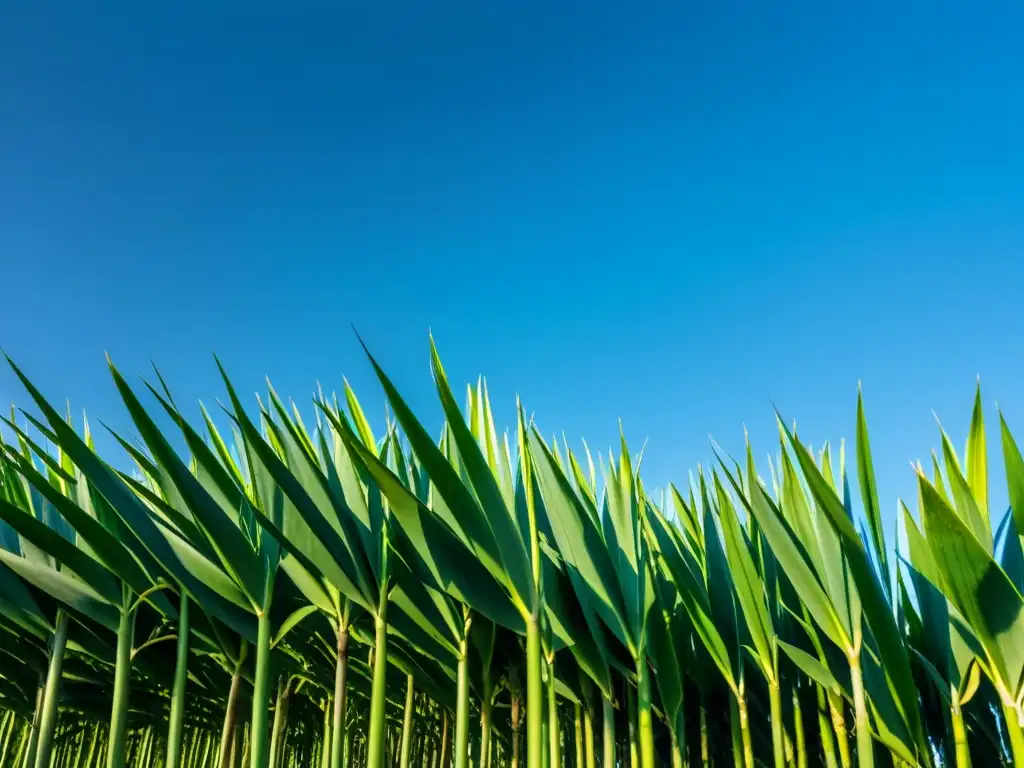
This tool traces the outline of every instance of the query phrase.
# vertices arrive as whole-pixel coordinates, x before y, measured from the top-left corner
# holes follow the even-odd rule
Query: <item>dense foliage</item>
[[[130,459],[99,457],[88,427],[57,411],[15,365],[33,406],[6,419],[0,462],[0,766],[124,766],[410,766],[721,766],[1024,765],[1022,718],[1024,651],[1024,462],[1005,423],[1000,423],[1011,511],[991,518],[985,431],[979,391],[962,463],[944,432],[940,452],[919,474],[915,510],[898,505],[906,546],[886,539],[862,401],[857,401],[855,455],[808,447],[779,419],[780,445],[759,471],[750,445],[739,462],[716,450],[717,461],[660,494],[648,494],[627,443],[604,457],[543,437],[521,408],[513,435],[497,433],[485,385],[470,386],[461,408],[432,347],[432,370],[445,421],[438,440],[427,431],[371,356],[389,405],[382,431],[375,432],[347,383],[341,398],[317,393],[311,425],[272,391],[247,411],[228,379],[223,430],[204,408],[196,422],[187,421],[158,373],[143,400],[111,364],[111,372],[138,437],[114,435]]]

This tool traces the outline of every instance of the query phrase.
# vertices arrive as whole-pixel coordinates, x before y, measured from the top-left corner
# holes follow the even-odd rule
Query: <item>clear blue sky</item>
[[[976,375],[981,374],[987,406],[998,400],[1024,438],[1021,348],[1024,224],[1024,11],[1019,3],[866,2],[848,3],[371,3],[329,12],[329,4],[119,4],[116,13],[65,3],[8,3],[0,29],[0,341],[49,395],[123,429],[128,423],[103,364],[106,350],[126,373],[145,373],[150,357],[160,365],[181,403],[221,396],[210,352],[219,352],[241,389],[254,392],[268,373],[279,391],[306,400],[317,379],[335,387],[346,374],[376,411],[381,399],[349,328],[354,323],[433,428],[439,424],[428,369],[427,330],[433,328],[452,379],[486,374],[505,421],[518,391],[545,429],[607,447],[621,418],[636,448],[647,437],[646,477],[656,487],[709,457],[708,434],[737,451],[747,424],[761,456],[774,446],[773,401],[814,442],[852,436],[857,381],[864,382],[885,509],[913,487],[909,463],[937,444],[933,408],[962,445]],[[25,400],[6,370],[0,374],[0,398]]]

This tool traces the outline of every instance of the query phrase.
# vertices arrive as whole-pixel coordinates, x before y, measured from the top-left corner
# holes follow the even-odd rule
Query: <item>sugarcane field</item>
[[[4,417],[0,510],[0,683],[0,765],[26,768],[154,765],[226,768],[601,766],[900,766],[1024,764],[1021,706],[1024,641],[1022,618],[1024,458],[1001,415],[998,429],[1012,509],[990,509],[987,439],[979,385],[963,454],[942,431],[932,466],[916,466],[917,498],[900,504],[907,545],[899,548],[882,523],[863,398],[857,398],[852,442],[810,447],[778,413],[778,443],[729,455],[715,445],[715,463],[695,469],[655,496],[644,489],[640,457],[625,441],[606,453],[546,435],[520,404],[511,430],[497,429],[485,381],[454,388],[431,341],[431,371],[445,423],[432,435],[369,352],[388,410],[375,424],[347,383],[339,395],[320,390],[308,409],[268,389],[248,406],[223,368],[224,409],[188,420],[159,372],[133,387],[111,362],[108,368],[139,439],[115,435],[131,464],[125,471],[95,452],[91,422],[60,411],[12,360],[30,406]],[[173,436],[157,426],[158,415],[173,425]]]

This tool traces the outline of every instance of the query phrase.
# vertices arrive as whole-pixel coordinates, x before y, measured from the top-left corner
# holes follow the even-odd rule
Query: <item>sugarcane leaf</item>
[[[778,646],[795,665],[816,683],[829,690],[837,691],[841,689],[839,683],[825,664],[801,649],[780,639],[776,641]]]
[[[861,657],[864,682],[869,706],[873,714],[872,722],[875,737],[891,750],[901,759],[913,765],[919,764],[915,753],[921,748],[915,748],[915,738],[909,729],[905,718],[900,710],[899,700],[895,696],[888,677],[880,664],[871,653],[863,653]]]
[[[862,608],[878,646],[885,674],[892,684],[896,697],[895,703],[904,721],[909,727],[914,743],[923,744],[923,733],[917,701],[916,686],[910,669],[908,653],[877,573],[872,566],[863,542],[857,534],[844,506],[803,447],[783,425],[812,493],[834,528],[842,536],[843,546],[861,602]]]
[[[137,541],[144,549],[134,554],[141,559],[150,558],[168,572],[201,602],[209,600],[212,607],[218,599],[184,567],[165,536],[150,517],[150,512],[132,490],[125,485],[111,468],[103,462],[64,420],[13,362],[7,358],[10,365],[52,428],[52,441],[60,445],[88,480],[89,484],[116,513],[117,523],[127,539]],[[107,511],[97,503],[97,517],[102,521]],[[238,631],[242,624],[231,625]]]
[[[377,456],[370,452],[347,425],[339,422],[340,433],[347,447],[374,478],[388,500],[392,514],[399,519],[402,534],[408,537],[421,565],[431,577],[431,581],[442,586],[450,594],[468,604],[495,622],[515,632],[525,631],[522,617],[512,604],[502,585],[453,531],[430,509],[423,504]]]
[[[289,553],[282,557],[280,567],[306,599],[322,611],[329,615],[336,613],[338,593],[335,589],[333,596],[330,589],[321,578],[315,575],[296,557]]]
[[[376,591],[368,582],[369,568],[364,559],[362,569],[351,547],[309,495],[303,485],[276,454],[273,448],[261,435],[247,414],[228,383],[235,419],[241,430],[254,480],[260,491],[260,505],[252,511],[260,522],[287,551],[301,559],[312,572],[320,573],[351,599],[375,612],[378,601]],[[335,515],[335,525],[341,525]]]
[[[981,680],[981,665],[975,660],[970,666],[968,672],[964,677],[959,694],[959,701],[961,706],[965,705],[972,699],[979,689]]]
[[[1003,544],[999,562],[1005,572],[1019,592],[1024,593],[1024,551],[1013,523],[1012,510],[1008,509],[997,531],[996,538],[997,542],[1001,540]]]
[[[944,590],[952,602],[963,615],[980,641],[1000,682],[1008,691],[1015,692],[1024,666],[1024,600],[1009,578],[967,525],[941,498],[924,476],[919,477],[925,531],[942,574]]]
[[[737,598],[757,654],[770,682],[775,681],[775,653],[774,648],[775,632],[766,602],[766,590],[751,556],[749,543],[740,525],[736,510],[715,473],[714,483],[718,500],[719,520],[722,526],[724,549],[735,586]]]
[[[858,388],[856,443],[856,450],[858,478],[865,515],[867,519],[873,547],[873,554],[882,574],[889,574],[889,565],[887,551],[885,544],[884,529],[875,478],[862,391]],[[889,581],[887,576],[881,581],[889,595]]]
[[[518,580],[513,583],[509,581],[511,574],[505,569],[500,549],[486,515],[455,469],[414,415],[390,380],[367,349],[366,352],[399,422],[417,458],[429,476],[434,487],[455,520],[473,553],[496,580],[515,592],[520,606],[527,606],[533,598],[520,593],[521,585]]]
[[[25,511],[0,498],[0,518],[6,522],[21,535],[45,551],[65,568],[70,570],[108,602],[115,603],[120,599],[121,591],[120,584],[104,566],[66,539]]]
[[[845,630],[831,601],[794,533],[756,479],[751,479],[749,499],[743,495],[737,481],[723,464],[723,471],[751,515],[757,522],[775,557],[819,627],[837,646],[849,650],[852,646],[852,640]]]
[[[947,477],[950,485],[950,494],[955,505],[953,509],[968,525],[989,554],[993,553],[992,535],[987,516],[983,516],[968,482],[962,473],[950,440],[944,431],[941,432],[942,444]]]
[[[360,585],[372,593],[376,593],[375,585],[386,573],[381,567],[379,553],[382,543],[380,525],[374,528],[371,547],[363,547],[367,542],[361,535],[354,518],[354,507],[366,505],[363,487],[353,475],[351,486],[341,479],[333,488],[328,476],[321,470],[311,449],[305,446],[311,442],[289,417],[281,401],[271,388],[270,397],[283,425],[283,429],[272,423],[267,424],[284,448],[288,467],[302,488],[306,491],[321,513],[334,527],[349,546]]]
[[[431,357],[436,387],[450,429],[464,467],[479,501],[479,508],[491,531],[510,585],[522,604],[532,611],[535,593],[527,549],[513,516],[514,511],[508,507],[492,471],[475,438],[467,425],[451,391],[433,339],[431,339]],[[401,422],[401,414],[396,407],[396,414]],[[469,499],[464,499],[463,503],[469,503]],[[453,499],[449,504],[458,503]]]
[[[116,631],[119,621],[119,609],[82,581],[61,573],[53,568],[33,562],[0,548],[0,561],[26,581],[49,595],[70,610],[94,620],[111,630]]]
[[[1003,449],[1006,478],[1009,499],[1015,525],[1015,531],[1019,537],[1024,535],[1024,460],[1002,414],[1000,413],[1001,440]]]
[[[266,597],[264,591],[265,575],[262,563],[234,521],[230,519],[183,462],[179,458],[114,365],[108,361],[110,370],[123,401],[142,437],[155,459],[197,523],[209,538],[220,560],[238,582],[253,603],[262,606]]]
[[[778,498],[778,505],[783,517],[796,535],[813,571],[821,577],[826,573],[825,559],[814,520],[811,503],[809,503],[788,453],[782,450],[779,471],[781,483],[781,492]],[[748,483],[757,482],[752,452],[748,441],[747,453]],[[737,479],[740,473],[736,470]]]
[[[566,568],[559,555],[546,548],[551,555],[545,559],[543,579],[547,612],[553,623],[557,623],[571,641],[569,649],[577,664],[595,683],[605,696],[612,696],[611,654],[605,639],[606,633],[600,620],[590,606],[580,600],[579,596],[586,588],[576,584],[581,578],[576,570]]]
[[[912,647],[911,651],[915,659],[931,680],[944,703],[948,708],[952,703],[950,693],[950,684],[928,658]]]
[[[648,624],[650,656],[654,664],[656,681],[669,727],[675,732],[679,724],[679,716],[683,703],[683,680],[679,662],[669,628],[673,616],[663,601],[659,600],[656,604],[654,614]]]
[[[317,612],[318,608],[314,605],[302,605],[286,617],[273,637],[271,643],[271,647],[275,647],[297,626],[305,619],[311,615]]]
[[[44,614],[24,581],[0,561],[0,613],[8,618],[26,631],[40,638],[49,637],[53,632],[52,622]]]
[[[216,428],[205,408],[200,403],[200,409],[214,445],[221,451],[222,461],[210,449],[199,433],[188,423],[173,404],[169,391],[160,373],[156,371],[166,398],[146,381],[145,384],[155,398],[178,426],[194,461],[195,476],[210,497],[216,501],[227,516],[239,526],[242,522],[239,517],[243,508],[245,480],[231,459]]]
[[[625,619],[625,610],[614,565],[608,553],[603,537],[594,520],[586,511],[561,468],[535,428],[529,434],[528,449],[557,546],[566,567],[579,575],[573,586],[582,589],[579,601],[588,603],[623,646],[630,647],[630,632]]]
[[[970,489],[981,515],[990,531],[989,515],[987,449],[981,396],[980,379],[977,384],[971,422],[967,442],[967,447],[965,459],[967,480]]]
[[[120,539],[105,528],[98,520],[52,486],[29,463],[22,461],[18,471],[51,502],[60,514],[64,517],[107,568],[123,580],[136,592],[140,593],[152,586],[152,582],[136,561],[131,552]]]

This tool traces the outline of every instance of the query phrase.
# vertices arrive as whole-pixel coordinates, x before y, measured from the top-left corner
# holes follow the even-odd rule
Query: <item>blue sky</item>
[[[879,3],[468,3],[331,5],[177,4],[98,11],[70,3],[19,3],[5,10],[0,32],[0,259],[4,283],[0,342],[48,394],[124,430],[129,425],[103,363],[106,350],[125,373],[144,373],[155,359],[182,404],[222,395],[210,353],[219,353],[242,391],[256,391],[268,373],[278,390],[306,402],[315,382],[337,387],[345,374],[375,411],[381,397],[350,330],[353,323],[429,424],[439,424],[428,368],[427,329],[434,331],[451,378],[459,382],[484,372],[506,422],[517,392],[545,429],[606,447],[616,439],[619,418],[636,448],[646,438],[645,477],[657,487],[710,457],[708,435],[739,451],[745,423],[761,456],[774,446],[773,402],[813,443],[852,437],[857,382],[863,380],[884,508],[914,488],[909,463],[937,445],[933,408],[962,446],[976,374],[981,376],[995,450],[995,400],[1024,435],[1020,345],[1024,232],[1024,11],[1019,4]],[[2,371],[0,397],[25,401],[11,374]]]

